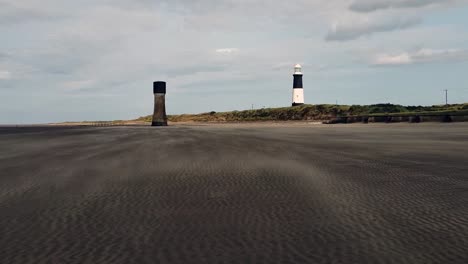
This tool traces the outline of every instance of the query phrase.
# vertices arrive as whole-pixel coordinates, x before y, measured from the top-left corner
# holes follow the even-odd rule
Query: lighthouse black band
[[[294,75],[294,81],[293,88],[303,88],[303,80],[302,75]]]
[[[159,82],[154,82],[153,85],[153,90],[155,94],[157,93],[166,94],[166,82],[157,81]]]

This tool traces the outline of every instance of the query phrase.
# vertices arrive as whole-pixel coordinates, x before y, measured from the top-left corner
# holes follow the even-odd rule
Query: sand
[[[0,128],[0,263],[300,263],[468,263],[468,123],[435,124],[332,125],[290,124],[174,126],[165,128],[135,127],[55,127]]]

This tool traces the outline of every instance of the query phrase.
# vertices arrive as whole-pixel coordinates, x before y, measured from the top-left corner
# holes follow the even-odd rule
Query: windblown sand
[[[246,125],[175,126],[166,128],[132,127],[79,128],[61,127],[0,128],[0,263],[298,263],[468,263],[468,124],[401,124],[324,126],[310,125]]]

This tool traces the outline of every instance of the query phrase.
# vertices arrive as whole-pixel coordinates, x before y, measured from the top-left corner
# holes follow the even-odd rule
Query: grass
[[[293,107],[275,108],[268,108],[252,110],[221,112],[210,112],[198,114],[168,115],[168,119],[172,122],[237,122],[260,121],[277,121],[300,120],[318,120],[316,121],[328,120],[336,117],[355,116],[380,116],[387,115],[392,116],[399,115],[403,116],[412,115],[443,115],[447,114],[460,115],[468,115],[468,103],[464,104],[441,105],[427,106],[407,106],[388,104],[362,105],[331,105],[327,104],[317,105],[305,105]],[[152,115],[139,117],[136,121],[152,122]]]

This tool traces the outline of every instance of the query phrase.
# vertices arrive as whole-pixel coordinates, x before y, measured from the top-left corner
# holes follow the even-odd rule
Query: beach
[[[325,125],[313,123],[198,124],[194,123],[157,128],[146,126],[86,127],[64,126],[2,127],[0,134],[0,263],[307,263],[468,263],[468,123],[373,124]]]

